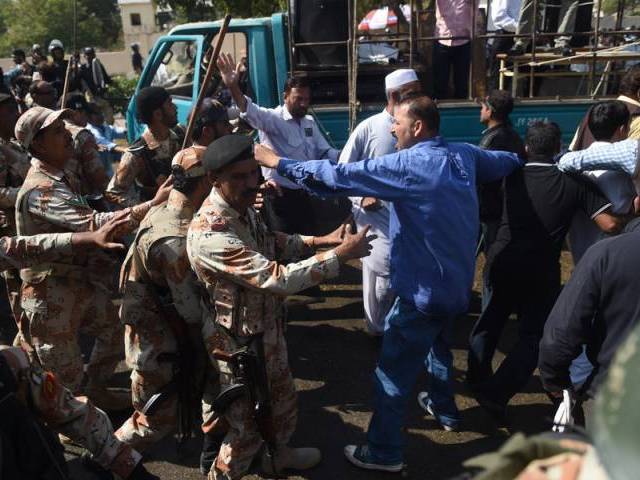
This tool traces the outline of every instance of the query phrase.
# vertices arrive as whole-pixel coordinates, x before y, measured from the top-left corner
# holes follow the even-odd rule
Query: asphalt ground
[[[292,475],[287,478],[299,480],[368,480],[402,478],[398,475],[363,471],[352,467],[343,457],[342,449],[346,444],[363,442],[371,414],[372,398],[372,374],[380,347],[380,340],[367,334],[364,327],[359,268],[355,265],[346,267],[339,278],[321,287],[321,302],[304,305],[305,297],[294,297],[290,309],[287,335],[291,366],[298,392],[299,419],[297,431],[292,441],[293,446],[314,446],[321,449],[324,458],[319,466],[300,475]],[[411,402],[407,422],[406,468],[403,478],[416,479],[449,479],[465,471],[462,463],[468,458],[496,449],[512,434],[519,431],[533,433],[548,430],[553,412],[536,375],[532,378],[524,392],[513,398],[508,410],[508,427],[498,427],[491,418],[473,399],[464,384],[467,336],[480,310],[479,275],[476,275],[473,300],[469,314],[457,320],[453,345],[456,401],[462,416],[459,432],[444,432],[433,419],[422,412],[416,402]],[[145,464],[149,471],[166,480],[203,480],[198,468],[201,438],[197,437],[190,440],[181,452],[177,452],[175,439],[167,438],[145,452]],[[508,323],[495,360],[496,365],[517,338],[517,321],[513,316]],[[78,458],[82,449],[67,445],[67,452],[74,478],[81,479],[97,478],[82,467]],[[563,278],[567,278],[572,265],[566,252],[563,256]],[[256,466],[245,479],[263,479]],[[127,371],[118,373],[116,383],[126,385]],[[119,425],[124,417],[113,418],[114,425]],[[416,395],[425,380],[421,378],[416,389]],[[480,258],[478,272],[483,264]]]

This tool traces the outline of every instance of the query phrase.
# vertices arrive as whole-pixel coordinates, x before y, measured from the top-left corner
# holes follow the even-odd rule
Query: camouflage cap
[[[33,139],[38,132],[48,127],[58,119],[63,119],[67,118],[72,114],[72,110],[64,109],[55,111],[41,106],[35,106],[26,111],[18,120],[15,127],[15,138],[22,144],[24,148],[28,149]]]
[[[184,176],[188,178],[192,178],[204,176],[206,172],[202,164],[202,159],[206,151],[206,147],[198,146],[192,146],[176,153],[172,161],[172,166],[181,166],[185,171]]]

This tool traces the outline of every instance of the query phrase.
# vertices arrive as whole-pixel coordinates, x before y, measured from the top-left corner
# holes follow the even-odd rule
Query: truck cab
[[[309,113],[315,117],[321,130],[335,148],[341,148],[347,140],[351,128],[359,121],[382,110],[385,104],[384,76],[395,68],[404,67],[398,64],[360,66],[356,77],[356,93],[351,91],[352,61],[344,65],[307,65],[300,68],[296,59],[300,50],[294,42],[288,26],[290,16],[286,13],[276,13],[270,17],[247,19],[233,19],[230,23],[222,51],[234,54],[237,62],[242,58],[246,65],[245,93],[262,107],[274,107],[282,102],[285,81],[292,72],[308,75],[312,84],[313,104]],[[142,133],[144,126],[136,117],[135,98],[141,88],[151,85],[163,86],[169,91],[178,110],[179,122],[185,126],[192,106],[196,101],[207,64],[209,52],[222,25],[222,21],[187,23],[174,27],[167,35],[158,39],[149,56],[127,111],[128,137],[131,142]],[[593,102],[593,98],[534,98],[518,100],[512,116],[514,127],[523,136],[531,120],[553,120],[560,125],[565,142],[569,142],[582,117]],[[441,132],[450,141],[478,142],[484,127],[479,121],[479,106],[473,99],[439,102],[441,117]],[[224,97],[224,85],[215,74],[208,94]],[[430,67],[412,63],[422,80],[430,75]],[[343,42],[345,51],[349,42]]]

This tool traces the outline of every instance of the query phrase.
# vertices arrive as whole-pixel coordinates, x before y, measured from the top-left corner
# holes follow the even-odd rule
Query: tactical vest
[[[23,281],[34,284],[42,282],[49,276],[58,276],[81,280],[86,280],[100,272],[92,272],[86,268],[86,255],[72,255],[68,263],[56,262],[44,263],[20,270],[20,276]],[[39,171],[34,169],[30,173],[24,186],[20,189],[16,201],[16,223],[18,235],[34,235],[44,233],[54,233],[50,231],[45,231],[33,221],[32,217],[28,210],[28,196],[40,184],[51,181],[50,177]],[[67,233],[74,231],[57,226],[55,233]]]
[[[143,162],[143,174],[138,176],[135,180],[135,186],[139,193],[141,200],[146,201],[151,200],[154,196],[158,188],[156,179],[161,176],[168,177],[171,173],[171,159],[167,162],[157,158],[156,152],[150,149],[144,137],[141,137],[128,148],[128,151],[141,158]]]
[[[169,238],[185,238],[191,219],[177,217],[176,212],[166,209],[166,203],[151,209],[139,227],[136,237],[129,250],[123,264],[120,285],[123,295],[122,312],[121,316],[127,323],[135,324],[136,312],[128,312],[129,306],[134,307],[138,300],[152,295],[148,290],[149,286],[144,283],[140,274],[136,272],[136,265],[132,256],[137,252],[141,264],[150,277],[152,277],[149,262],[149,254],[154,245],[159,241]],[[158,285],[152,286],[161,290],[165,287]],[[168,290],[162,294],[169,294]]]

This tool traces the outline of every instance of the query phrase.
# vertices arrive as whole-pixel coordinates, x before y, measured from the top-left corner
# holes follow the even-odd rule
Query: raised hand
[[[233,58],[231,54],[225,53],[220,53],[217,61],[217,65],[222,79],[225,85],[229,88],[238,84],[240,63],[236,65]]]

